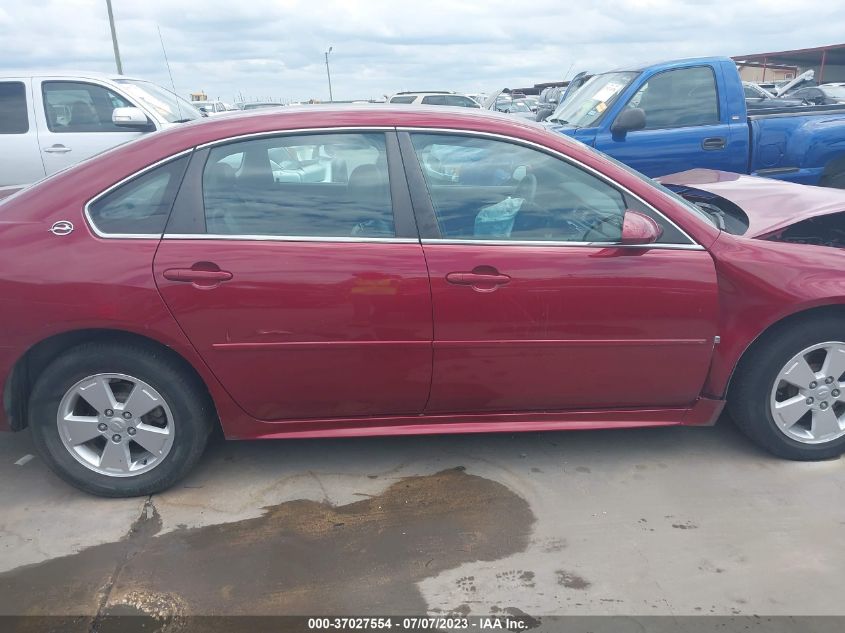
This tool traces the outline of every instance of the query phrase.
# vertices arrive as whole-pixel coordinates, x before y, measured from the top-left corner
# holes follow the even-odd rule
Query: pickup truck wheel
[[[728,399],[729,412],[740,429],[757,444],[775,455],[796,460],[816,460],[836,457],[845,452],[845,324],[835,319],[823,319],[778,332],[758,345],[743,362]]]
[[[89,493],[110,497],[147,495],[164,490],[186,474],[198,461],[206,445],[212,418],[208,397],[190,374],[155,350],[143,346],[89,343],[71,349],[48,366],[37,380],[30,398],[30,425],[36,447],[50,468],[67,482]]]

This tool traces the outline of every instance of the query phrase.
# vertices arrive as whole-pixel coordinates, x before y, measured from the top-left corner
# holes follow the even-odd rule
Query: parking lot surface
[[[842,460],[813,463],[788,462],[761,453],[723,419],[715,429],[669,429],[249,442],[214,441],[196,472],[173,489],[150,498],[110,500],[88,496],[60,482],[33,453],[29,433],[0,435],[0,615],[73,615],[86,631],[85,621],[109,613],[230,614],[459,614],[522,613],[540,617],[553,614],[698,615],[832,615],[845,613],[837,588],[845,585],[845,479]]]

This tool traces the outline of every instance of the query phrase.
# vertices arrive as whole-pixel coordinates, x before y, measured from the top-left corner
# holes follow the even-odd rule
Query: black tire
[[[775,380],[788,361],[801,351],[817,344],[830,341],[845,341],[845,321],[839,318],[825,317],[805,321],[777,328],[763,336],[741,361],[729,392],[727,404],[728,411],[738,428],[755,443],[776,456],[799,461],[809,461],[829,459],[842,455],[845,450],[845,437],[820,444],[806,444],[790,438],[777,427],[770,409],[770,396]]]
[[[88,493],[108,497],[128,497],[148,495],[165,490],[187,474],[196,464],[204,451],[215,417],[213,405],[201,382],[171,357],[168,352],[133,343],[86,343],[70,349],[48,365],[39,377],[30,396],[29,423],[37,451],[51,469],[68,483]],[[90,470],[75,459],[60,439],[57,422],[58,407],[65,393],[80,380],[100,373],[117,373],[130,375],[144,381],[158,391],[168,404],[173,415],[175,432],[171,450],[154,469],[135,476],[115,477]]]

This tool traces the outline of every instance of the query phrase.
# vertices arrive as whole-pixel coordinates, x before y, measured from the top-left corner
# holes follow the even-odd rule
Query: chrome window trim
[[[612,180],[601,172],[559,151],[540,144],[520,138],[497,133],[460,129],[433,127],[415,127],[399,126],[395,129],[399,132],[420,133],[446,133],[467,136],[483,137],[503,140],[530,147],[559,158],[590,173],[609,185],[633,197],[680,232],[690,242],[686,244],[660,244],[638,245],[653,248],[676,246],[696,247],[687,250],[705,250],[688,233],[655,207],[620,183]],[[592,245],[596,242],[555,242],[556,244],[577,245]],[[479,243],[483,240],[453,240],[457,243]],[[433,243],[441,243],[448,240],[430,238],[426,241]],[[539,242],[529,241],[530,244],[551,244],[554,242]],[[501,244],[513,244],[517,242],[502,240]],[[623,246],[618,243],[606,243],[618,246]]]
[[[325,133],[348,132],[389,132],[397,130],[395,126],[381,126],[364,125],[360,126],[347,126],[299,128],[249,133],[225,138],[207,142],[196,146],[197,150],[247,139],[273,136],[294,136],[301,133]]]
[[[135,172],[112,185],[89,200],[84,206],[83,214],[87,224],[91,231],[97,236],[104,239],[154,239],[161,240],[163,233],[147,234],[136,234],[110,233],[104,232],[98,229],[91,216],[90,211],[90,206],[116,189],[126,183],[161,165],[193,152],[193,147],[167,157],[143,168]]]
[[[209,234],[165,234],[161,239],[170,240],[229,240],[252,241],[299,242],[349,243],[408,243],[419,244],[421,240],[413,238],[354,237],[336,236],[332,237],[320,236],[288,236],[235,234],[231,235],[225,234]]]
[[[550,240],[500,240],[478,239],[425,238],[420,241],[424,245],[435,245],[439,244],[454,245],[484,245],[507,246],[522,246],[577,247],[616,248],[662,249],[669,250],[687,250],[704,251],[704,247],[698,244],[674,244],[670,243],[630,244],[621,244],[617,242],[556,241]]]

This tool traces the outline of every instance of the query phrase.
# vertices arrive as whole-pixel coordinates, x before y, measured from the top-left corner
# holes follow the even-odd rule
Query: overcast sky
[[[152,0],[112,0],[125,73],[170,85],[157,30],[160,25],[178,93],[204,90],[211,97],[231,101],[241,92],[245,98],[327,99],[328,93],[323,52],[333,45],[330,60],[335,99],[375,98],[401,90],[438,89],[474,92],[562,79],[569,69],[599,71],[636,61],[713,54],[730,55],[841,43],[845,38],[845,0],[586,0]],[[0,69],[55,68],[115,71],[105,0],[0,0]]]

